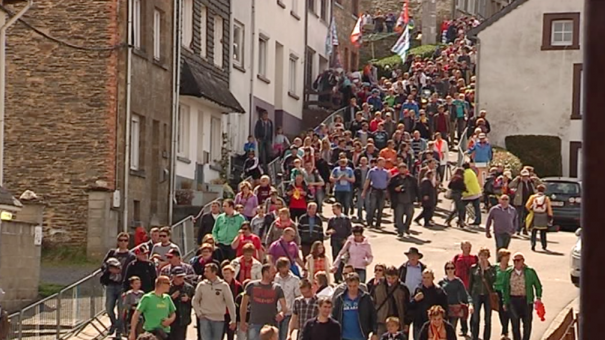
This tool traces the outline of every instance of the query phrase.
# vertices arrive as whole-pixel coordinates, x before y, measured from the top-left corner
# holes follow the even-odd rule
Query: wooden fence
[[[570,307],[567,313],[557,328],[553,330],[550,334],[544,337],[543,340],[576,340],[578,332],[579,325],[578,320],[578,315],[574,313],[574,309]]]

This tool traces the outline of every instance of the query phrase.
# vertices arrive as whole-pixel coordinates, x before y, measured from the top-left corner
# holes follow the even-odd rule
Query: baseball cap
[[[527,169],[523,169],[525,170],[522,170],[520,174],[522,175],[520,176],[530,176],[530,174],[528,170]]]
[[[142,244],[136,248],[135,249],[134,251],[135,255],[144,254],[150,253],[149,252],[149,250],[146,244]]]
[[[175,257],[180,257],[181,255],[179,250],[172,248],[174,249],[171,249],[167,252],[166,257],[172,257],[177,256]]]
[[[121,268],[122,266],[121,262],[115,258],[108,258],[105,263],[108,267]]]
[[[176,266],[171,269],[171,275],[176,276],[186,276],[186,272],[183,267],[179,266]]]

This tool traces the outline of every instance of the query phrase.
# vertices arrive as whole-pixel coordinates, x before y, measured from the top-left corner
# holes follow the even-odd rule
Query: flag
[[[352,32],[350,36],[350,40],[352,44],[356,46],[357,48],[361,47],[362,34],[361,25],[362,16],[360,15]]]
[[[392,48],[391,51],[396,54],[399,55],[403,62],[405,62],[406,61],[407,53],[410,47],[410,37],[409,26],[406,25],[401,36],[399,38],[396,43]]]
[[[335,17],[332,17],[330,25],[326,39],[326,54],[327,56],[331,56],[333,54],[334,50],[334,46],[339,46],[339,44],[336,26],[336,22],[334,18]]]
[[[398,32],[402,32],[406,24],[408,24],[409,20],[409,0],[404,0],[402,10],[396,24],[395,29]]]

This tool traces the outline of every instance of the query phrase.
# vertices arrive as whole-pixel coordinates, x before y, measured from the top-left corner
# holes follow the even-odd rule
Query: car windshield
[[[575,195],[580,195],[581,193],[580,184],[573,182],[545,182],[547,194],[554,194]]]

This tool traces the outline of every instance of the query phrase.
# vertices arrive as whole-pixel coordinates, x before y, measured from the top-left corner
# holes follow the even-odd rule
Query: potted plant
[[[177,205],[192,205],[192,202],[194,198],[194,193],[192,189],[193,183],[194,182],[190,180],[186,180],[181,183],[181,188],[175,191],[175,197]]]

